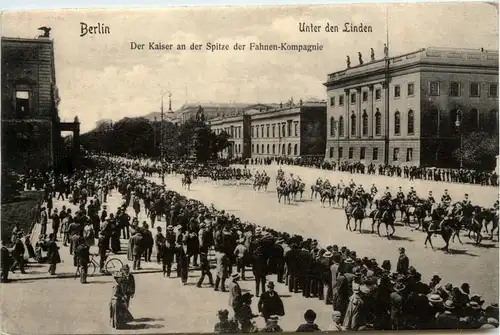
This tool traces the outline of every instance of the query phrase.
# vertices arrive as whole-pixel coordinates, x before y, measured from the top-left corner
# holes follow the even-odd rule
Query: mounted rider
[[[446,190],[445,188],[444,193],[441,198],[441,202],[445,207],[449,207],[452,201],[447,189]]]
[[[384,199],[391,200],[392,198],[392,196],[389,190],[389,188],[387,185],[384,193],[384,196],[381,198]]]
[[[331,185],[328,179],[329,178],[326,178],[323,184],[323,187],[326,189],[330,189],[331,187]]]
[[[436,202],[434,197],[433,196],[432,191],[429,191],[428,197],[427,200],[431,205],[434,205]]]
[[[376,194],[378,191],[376,186],[374,185],[376,184],[372,184],[370,191],[370,192],[372,195],[372,196]]]
[[[410,187],[410,191],[408,193],[407,199],[410,199],[415,200],[417,198],[417,194],[415,190],[414,191],[414,187]]]
[[[354,188],[356,185],[354,181],[353,180],[352,178],[349,183],[349,187],[352,188]]]
[[[471,202],[467,193],[464,196],[464,200],[462,202],[463,207],[467,207],[471,206]]]
[[[345,187],[345,185],[343,181],[344,180],[340,180],[339,185],[338,183],[338,188],[342,191]]]
[[[402,187],[399,187],[399,189],[396,195],[396,198],[402,203],[404,202],[405,198],[404,192],[402,191]]]
[[[322,181],[321,177],[318,177],[317,181],[316,182],[316,186],[321,186],[323,182]]]

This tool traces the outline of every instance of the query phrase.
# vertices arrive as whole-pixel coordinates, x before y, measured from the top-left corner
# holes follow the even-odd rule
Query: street
[[[359,257],[377,258],[379,264],[385,259],[390,259],[394,269],[397,261],[397,247],[404,246],[412,264],[422,274],[423,282],[428,282],[432,275],[439,274],[443,279],[442,284],[450,282],[458,286],[465,282],[470,284],[472,292],[482,294],[487,303],[495,301],[498,295],[498,243],[485,240],[482,247],[475,247],[467,237],[462,236],[463,244],[455,242],[450,245],[452,254],[424,247],[424,233],[396,225],[396,233],[392,240],[367,233],[345,231],[345,215],[342,209],[322,208],[318,200],[311,201],[307,192],[303,201],[284,205],[277,202],[273,178],[268,191],[254,191],[250,185],[228,186],[198,179],[193,182],[190,192],[182,188],[180,177],[170,175],[166,177],[167,187],[184,195],[221,208],[245,221],[317,239],[322,245],[331,244],[345,245],[358,252]],[[17,272],[9,277],[24,279],[0,286],[1,301],[0,306],[3,332],[20,334],[109,333],[109,301],[114,281],[112,277],[102,276],[89,277],[89,284],[83,285],[73,278],[74,270],[68,248],[60,247],[64,263],[57,268],[62,278],[44,276],[46,264],[28,268],[28,275],[22,275]],[[196,288],[195,284],[200,271],[190,271],[187,286],[182,286],[179,278],[163,278],[158,263],[143,263],[143,273],[136,273],[137,292],[131,303],[131,311],[135,319],[130,328],[118,333],[210,332],[217,321],[217,309],[228,308],[228,293],[215,292],[205,284],[203,288]],[[284,301],[286,314],[279,322],[284,331],[294,331],[303,321],[303,312],[310,307],[318,313],[317,323],[322,330],[328,329],[332,308],[317,299],[306,299],[300,294],[290,294],[284,285],[276,283],[275,275],[270,277]],[[113,192],[107,203],[109,211],[115,211],[122,201],[117,192]],[[249,280],[240,282],[243,291],[256,292],[249,268]],[[435,247],[444,246],[443,241],[438,236],[434,240]],[[257,301],[254,297],[252,305],[253,312],[257,313]],[[55,201],[54,206],[59,208],[68,202]],[[263,318],[257,318],[257,326],[264,327]],[[119,257],[126,264],[126,255],[123,250]],[[147,220],[143,211],[139,215],[139,221]],[[275,173],[267,168],[269,176],[274,177]],[[160,221],[159,225],[165,230],[165,221]],[[151,177],[155,182],[160,183],[159,177]],[[128,213],[133,217],[133,210],[129,206]],[[368,229],[369,223],[365,220],[364,229]],[[122,240],[122,247],[126,247],[126,240]],[[155,249],[151,259],[155,260]],[[150,227],[154,234],[157,230]]]

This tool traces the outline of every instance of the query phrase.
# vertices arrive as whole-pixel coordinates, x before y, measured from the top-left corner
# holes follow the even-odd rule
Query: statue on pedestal
[[[362,65],[363,63],[362,55],[361,52],[358,52],[359,64]]]
[[[384,43],[384,58],[388,58],[388,51],[389,53],[387,45]]]
[[[375,61],[375,57],[374,50],[375,49],[371,48],[371,61]]]
[[[347,68],[350,68],[351,64],[350,58],[351,57],[347,56],[346,57]]]
[[[204,122],[205,120],[203,108],[199,104],[198,110],[196,116],[196,121],[200,122]]]

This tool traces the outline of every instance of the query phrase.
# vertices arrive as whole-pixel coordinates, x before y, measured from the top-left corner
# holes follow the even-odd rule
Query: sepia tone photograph
[[[499,329],[499,113],[498,3],[464,3],[356,4],[281,6],[174,7],[159,9],[96,9],[3,11],[1,19],[1,187],[0,332],[7,334],[107,334],[460,330]]]

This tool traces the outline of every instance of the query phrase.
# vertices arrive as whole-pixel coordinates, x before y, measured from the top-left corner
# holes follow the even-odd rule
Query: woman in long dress
[[[111,326],[115,329],[121,329],[125,327],[127,323],[133,320],[133,317],[127,307],[126,302],[126,298],[122,288],[120,284],[116,284],[113,288],[113,292],[110,303],[110,322]]]

